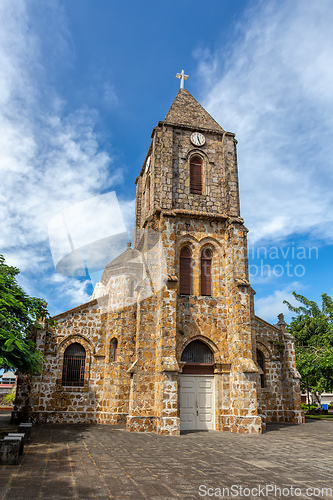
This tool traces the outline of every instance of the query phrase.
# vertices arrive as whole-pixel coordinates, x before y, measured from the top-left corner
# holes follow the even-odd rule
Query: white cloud
[[[50,282],[54,285],[55,289],[54,292],[59,296],[63,297],[64,302],[69,306],[65,309],[70,309],[71,307],[88,302],[91,298],[91,294],[87,292],[87,287],[92,284],[89,280],[81,281],[74,278],[66,277],[59,274],[53,274],[50,278]]]
[[[104,99],[105,102],[108,106],[113,107],[117,106],[119,102],[114,86],[111,84],[106,82],[104,85],[104,91],[103,95]]]
[[[0,4],[0,187],[0,252],[5,255],[7,263],[20,268],[19,283],[30,295],[43,297],[48,302],[52,313],[59,312],[89,300],[91,284],[89,280],[78,280],[54,274],[54,268],[48,240],[48,224],[53,217],[75,205],[109,190],[115,184],[122,181],[122,169],[115,166],[108,152],[100,150],[95,128],[98,117],[96,110],[87,108],[71,109],[51,84],[56,68],[68,68],[74,55],[63,9],[59,1],[41,5],[23,0],[3,0]],[[104,98],[116,105],[117,99],[112,83],[107,83]],[[83,218],[76,224],[75,231],[80,233],[78,224],[86,225]]]
[[[43,58],[43,45],[37,36],[38,26],[31,30],[31,24],[37,24],[37,19],[30,19],[29,3],[19,0],[14,2],[3,0],[0,6],[0,68],[0,205],[0,251],[24,271],[32,268],[34,263],[43,261],[47,242],[47,225],[53,216],[73,204],[88,199],[123,179],[120,170],[113,166],[112,159],[107,152],[100,150],[94,128],[97,117],[95,110],[79,109],[66,114],[66,105],[49,84],[45,65],[51,63]],[[55,26],[55,34],[59,51],[69,52],[62,28]],[[56,19],[63,19],[62,7],[56,2],[50,7]]]
[[[295,290],[300,290],[303,288],[300,282],[293,282],[284,288],[279,290],[275,290],[273,294],[261,298],[256,300],[255,304],[256,310],[256,314],[267,321],[271,321],[272,323],[276,323],[278,314],[283,313],[285,316],[287,321],[289,321],[292,313],[289,312],[287,305],[283,304],[284,299],[293,305],[299,305],[291,293]]]
[[[268,238],[283,238],[291,234],[308,232],[315,236],[333,240],[333,199],[331,187],[333,182],[333,145],[332,141],[333,121],[333,12],[331,1],[312,2],[308,0],[280,1],[260,2],[247,11],[247,15],[240,21],[236,40],[221,51],[212,54],[202,51],[199,71],[204,81],[205,107],[224,128],[235,132],[239,141],[238,148],[242,213],[250,230],[249,238],[253,241]]]

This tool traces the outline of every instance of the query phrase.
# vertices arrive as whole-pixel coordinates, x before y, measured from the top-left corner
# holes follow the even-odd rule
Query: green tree
[[[38,371],[42,358],[41,353],[35,349],[35,345],[31,338],[33,329],[43,328],[41,322],[50,320],[46,307],[46,303],[41,299],[28,296],[18,284],[16,278],[20,271],[16,268],[6,264],[3,255],[0,255],[0,368],[9,369],[17,369],[23,373]]]
[[[301,387],[310,392],[315,392],[331,391],[333,388],[333,301],[331,297],[324,293],[322,295],[322,304],[321,309],[316,302],[310,300],[303,296],[293,292],[293,297],[302,304],[299,306],[293,306],[287,301],[284,302],[292,312],[296,313],[296,316],[292,318],[288,330],[295,338],[296,366],[302,377]]]

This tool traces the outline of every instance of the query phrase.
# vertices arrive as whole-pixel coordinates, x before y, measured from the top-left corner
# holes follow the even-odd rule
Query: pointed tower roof
[[[180,88],[175,99],[172,104],[163,123],[178,126],[184,126],[199,129],[205,129],[210,131],[223,132],[222,128],[200,104],[196,100],[186,89]]]

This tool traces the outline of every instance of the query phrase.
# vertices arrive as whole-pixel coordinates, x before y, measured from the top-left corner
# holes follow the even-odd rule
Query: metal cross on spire
[[[188,80],[189,76],[187,75],[185,75],[183,68],[181,72],[182,73],[177,73],[176,76],[176,78],[180,79],[180,88],[183,89],[184,89],[184,81],[187,80]]]

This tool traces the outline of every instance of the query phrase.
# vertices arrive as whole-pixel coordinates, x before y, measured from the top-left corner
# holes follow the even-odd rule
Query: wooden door
[[[214,429],[214,377],[209,375],[180,375],[180,390],[179,394],[180,400],[180,426],[181,430],[210,430]]]

